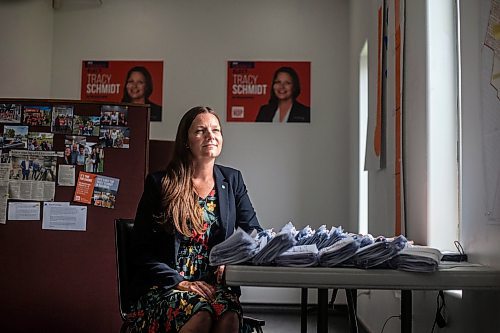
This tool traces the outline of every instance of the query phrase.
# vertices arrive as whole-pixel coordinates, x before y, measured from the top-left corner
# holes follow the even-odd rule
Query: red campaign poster
[[[81,100],[85,101],[116,102],[122,102],[142,104],[151,104],[150,121],[161,121],[162,117],[163,65],[163,61],[107,61],[85,60],[82,63],[81,94]]]
[[[80,203],[91,204],[92,199],[97,175],[81,171],[79,174],[73,200]]]
[[[275,122],[282,123],[289,122],[310,123],[310,62],[300,61],[228,61],[227,94],[227,122]]]

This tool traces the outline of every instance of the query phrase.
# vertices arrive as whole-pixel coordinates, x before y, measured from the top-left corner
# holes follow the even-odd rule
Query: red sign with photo
[[[291,122],[310,123],[310,62],[288,61],[228,61],[227,94],[227,122]]]
[[[163,65],[163,61],[91,61],[87,60],[82,62],[81,95],[81,100],[85,101],[116,102],[124,102],[138,104],[150,104],[151,108],[150,121],[161,121],[162,117]]]

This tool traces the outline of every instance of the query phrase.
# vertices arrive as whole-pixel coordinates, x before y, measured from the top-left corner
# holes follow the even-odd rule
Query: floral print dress
[[[134,332],[178,332],[185,323],[197,312],[202,310],[210,312],[215,321],[228,311],[233,311],[237,313],[241,322],[242,312],[238,295],[228,287],[216,283],[215,267],[209,265],[209,253],[212,246],[211,239],[217,237],[218,232],[222,232],[219,225],[219,216],[217,206],[216,192],[214,188],[205,199],[199,198],[199,202],[204,218],[204,232],[200,234],[193,232],[192,237],[179,236],[181,240],[177,260],[176,269],[185,280],[192,281],[203,280],[216,287],[215,301],[211,302],[199,295],[191,292],[174,289],[167,291],[161,288],[154,287],[145,295],[140,298],[133,312],[129,314],[129,318],[134,322]]]

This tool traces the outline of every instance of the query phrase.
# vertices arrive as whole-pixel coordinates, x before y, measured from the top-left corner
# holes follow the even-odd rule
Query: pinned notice
[[[86,231],[87,210],[87,206],[78,206],[70,205],[66,202],[44,202],[43,214],[42,229],[74,231]]]

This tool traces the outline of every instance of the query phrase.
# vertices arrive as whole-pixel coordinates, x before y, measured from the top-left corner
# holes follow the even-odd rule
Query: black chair
[[[115,244],[117,268],[118,285],[119,305],[120,314],[123,322],[119,333],[124,333],[128,332],[131,326],[131,322],[126,317],[128,311],[131,307],[131,296],[129,291],[129,287],[131,282],[130,279],[132,271],[131,255],[133,250],[132,245],[132,234],[134,219],[117,219],[115,222]]]
[[[132,300],[129,287],[131,282],[130,280],[133,268],[131,261],[131,257],[133,249],[132,235],[134,220],[132,219],[115,219],[115,242],[117,266],[118,284],[119,306],[120,314],[123,321],[120,331],[120,333],[128,333],[132,323],[127,319],[127,311],[131,308]],[[243,319],[245,325],[258,333],[263,333],[262,328],[265,324],[265,321],[245,316]]]

